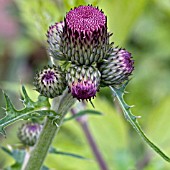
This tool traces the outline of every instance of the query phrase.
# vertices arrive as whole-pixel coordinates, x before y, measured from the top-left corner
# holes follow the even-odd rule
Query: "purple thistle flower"
[[[102,28],[105,29],[106,25],[106,16],[103,14],[104,13],[97,8],[92,6],[79,6],[78,8],[74,8],[74,9],[69,11],[66,16],[65,23],[65,28],[66,26],[68,30],[69,29],[74,33],[77,31],[79,33],[83,32],[85,37],[86,36],[85,33],[89,34],[95,32],[93,31],[98,31],[102,29]]]
[[[71,93],[72,93],[73,97],[77,98],[79,100],[87,100],[95,97],[98,90],[99,90],[100,76],[100,72],[95,67],[91,66],[90,67],[84,66],[80,66],[72,65],[69,69],[66,75],[66,78],[68,82],[68,86]]]
[[[108,50],[110,46],[109,43],[109,39],[110,35],[107,31],[107,19],[103,12],[97,8],[92,6],[80,6],[68,12],[64,20],[64,23],[58,23],[55,25],[50,27],[47,33],[48,40],[49,46],[49,51],[52,56],[57,59],[62,60],[70,61],[74,64],[79,65],[90,65],[94,62],[100,62],[105,57]]]
[[[65,73],[63,72],[62,71],[60,67],[56,67],[56,66],[51,67],[47,66],[49,67],[44,67],[44,69],[37,73],[34,79],[34,84],[36,88],[37,91],[41,94],[47,97],[52,98],[56,97],[62,94],[66,87]]]
[[[41,125],[37,123],[28,122],[24,124],[19,128],[18,135],[18,137],[23,144],[26,145],[30,146],[34,146],[34,145],[36,142],[39,136],[42,129],[42,125]]]
[[[112,52],[107,59],[104,59],[102,63],[99,64],[99,69],[101,73],[101,83],[103,86],[107,86],[112,85],[110,86],[118,85],[122,84],[124,81],[128,79],[134,69],[134,65],[133,67],[134,62],[132,59],[131,54],[132,53],[130,53],[124,49],[120,49],[116,48],[111,50],[113,51]]]

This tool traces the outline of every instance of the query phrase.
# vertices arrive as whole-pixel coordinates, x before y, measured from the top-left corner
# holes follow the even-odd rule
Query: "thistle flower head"
[[[51,67],[47,66],[49,67],[44,67],[44,69],[37,73],[34,79],[34,84],[35,86],[37,91],[41,94],[47,97],[52,98],[56,97],[62,94],[66,87],[65,75],[62,71],[60,67],[56,67],[56,66]]]
[[[48,47],[49,55],[54,57],[55,58],[60,60],[64,60],[63,54],[61,53],[60,48],[61,42],[61,38],[63,30],[64,23],[62,22],[58,22],[60,23],[55,23],[55,25],[51,25],[48,30],[47,33],[47,37]]]
[[[24,124],[19,128],[18,133],[18,137],[20,140],[24,145],[33,146],[36,142],[39,136],[42,129],[42,125],[41,125],[37,123],[28,122]]]
[[[103,12],[99,10],[99,9],[92,6],[80,6],[77,8],[75,8],[67,13],[65,22],[69,30],[70,29],[74,34],[77,30],[77,33],[84,33],[84,36],[86,36],[89,34],[99,30],[103,28],[105,29],[106,23],[106,17],[103,13]],[[86,33],[88,34],[85,34]]]
[[[91,6],[80,6],[76,8],[75,8],[67,13],[65,20],[64,18],[64,23],[61,41],[61,44],[60,49],[64,56],[65,60],[70,61],[74,64],[79,65],[90,65],[94,62],[98,62],[102,60],[105,56],[105,54],[109,46],[109,36],[107,32],[107,21],[106,17],[103,12],[98,9],[98,8]]]
[[[99,65],[99,69],[101,73],[101,81],[103,86],[112,85],[112,86],[116,85],[120,85],[122,83],[126,80],[128,79],[128,78],[131,74],[134,69],[134,65],[133,67],[134,62],[132,59],[131,54],[132,53],[130,53],[124,49],[119,49],[115,48],[114,50],[113,48],[111,55],[101,63]]]
[[[82,100],[86,99],[87,100],[95,97],[96,93],[97,92],[99,88],[100,78],[100,74],[97,68],[96,68],[92,66],[88,67],[84,66],[78,66],[72,65],[69,69],[66,75],[66,78],[68,82],[68,86],[71,93],[72,93],[73,97],[77,98],[78,100]]]

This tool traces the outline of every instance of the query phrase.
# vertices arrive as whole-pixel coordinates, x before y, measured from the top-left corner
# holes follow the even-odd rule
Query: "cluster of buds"
[[[66,64],[61,65],[61,70],[55,67],[46,68],[38,73],[35,78],[35,82],[36,90],[40,92],[43,95],[52,98],[62,94],[67,85],[72,96],[80,100],[90,100],[96,96],[96,94],[100,87],[111,86],[119,85],[129,78],[134,68],[133,65],[134,63],[132,59],[131,54],[124,49],[114,48],[112,43],[109,42],[109,38],[112,34],[107,31],[107,18],[103,12],[96,7],[89,5],[87,6],[80,6],[69,11],[66,15],[63,22],[57,23],[49,27],[47,34],[48,49],[49,55],[55,59],[60,61],[59,63],[65,62]]]

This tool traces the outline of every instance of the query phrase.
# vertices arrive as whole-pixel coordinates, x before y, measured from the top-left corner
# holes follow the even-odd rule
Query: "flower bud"
[[[47,30],[47,35],[48,41],[47,39],[48,45],[48,49],[49,55],[57,59],[61,60],[65,60],[64,56],[63,55],[63,54],[60,49],[61,43],[62,34],[63,30],[64,23],[62,22],[58,23],[55,23],[57,24],[50,26],[48,32]]]
[[[110,86],[118,85],[122,84],[124,81],[128,79],[128,78],[131,74],[134,69],[134,65],[133,67],[134,62],[132,59],[131,54],[132,53],[130,53],[124,49],[118,49],[116,48],[112,50],[112,52],[107,59],[104,59],[102,63],[98,64],[100,65],[98,66],[101,73],[101,82],[102,86],[107,86],[112,85]]]
[[[44,69],[37,73],[34,79],[34,84],[36,88],[37,91],[41,94],[47,97],[52,98],[56,97],[62,94],[66,87],[65,73],[63,72],[62,71],[60,67],[52,66],[54,67],[47,66],[49,67],[44,67]]]
[[[97,68],[96,68],[92,66],[89,67],[85,66],[81,66],[71,65],[71,66],[68,70],[66,74],[66,79],[68,82],[68,86],[71,93],[73,97],[77,98],[79,100],[84,100],[84,99],[88,100],[88,99],[90,100],[96,96],[96,93],[99,89],[100,77],[100,73]]]
[[[39,136],[42,129],[42,125],[41,125],[37,123],[28,122],[24,124],[19,128],[18,135],[18,137],[23,144],[29,146],[34,146]]]

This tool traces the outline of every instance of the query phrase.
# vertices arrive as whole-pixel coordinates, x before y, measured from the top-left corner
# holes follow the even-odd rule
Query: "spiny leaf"
[[[4,110],[8,111],[6,112],[11,111],[11,114],[13,112],[14,114],[16,110],[13,105],[8,95],[4,92],[3,93],[5,98],[6,104],[6,109]]]
[[[49,153],[62,155],[67,156],[69,156],[75,158],[88,160],[88,159],[80,155],[72,153],[67,152],[59,151],[56,149],[52,147],[49,149]]]
[[[28,108],[28,106],[33,107],[34,102],[30,99],[28,95],[24,86],[22,84],[22,90],[24,99],[23,102]]]
[[[84,110],[77,113],[76,114],[64,119],[64,122],[74,119],[75,119],[84,115],[89,114],[98,115],[102,115],[102,113],[98,111],[92,110],[87,110],[89,109],[85,110]]]
[[[49,110],[50,106],[48,99],[48,98],[41,96],[39,96],[37,101],[35,102],[32,101],[29,97],[24,86],[22,86],[23,98],[24,104],[24,108],[20,110],[17,110],[14,106],[10,99],[6,93],[3,93],[5,98],[6,104],[6,109],[5,107],[6,115],[6,116],[0,119],[0,133],[2,133],[5,137],[6,133],[4,129],[9,125],[19,120],[27,119],[38,116],[44,116],[55,117],[56,115],[55,111]]]
[[[142,130],[137,120],[138,117],[139,119],[139,116],[137,116],[133,115],[130,109],[130,105],[129,107],[125,102],[123,98],[124,91],[129,81],[127,81],[123,86],[119,88],[111,87],[110,87],[113,93],[113,94],[118,100],[123,111],[125,117],[130,123],[137,132],[146,143],[155,151],[164,159],[169,162],[170,162],[170,158],[159,149],[153,142],[148,139],[148,138]]]

